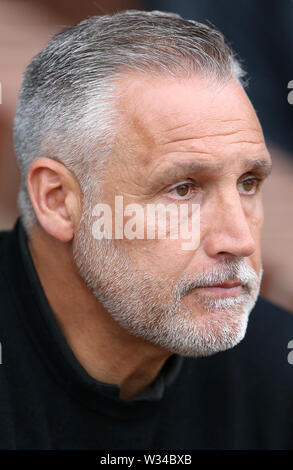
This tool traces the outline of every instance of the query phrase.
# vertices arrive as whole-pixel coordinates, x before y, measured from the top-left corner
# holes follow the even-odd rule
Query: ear
[[[39,158],[33,162],[29,169],[27,177],[27,186],[32,205],[38,220],[43,229],[49,234],[62,242],[68,242],[72,240],[81,214],[81,210],[82,192],[79,184],[74,174],[70,171],[61,163],[55,160],[47,158]]]

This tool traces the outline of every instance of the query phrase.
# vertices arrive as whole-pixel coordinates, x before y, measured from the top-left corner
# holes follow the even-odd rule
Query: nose
[[[234,192],[236,193],[219,196],[213,210],[209,213],[209,217],[207,230],[204,236],[203,244],[206,254],[210,257],[217,257],[220,255],[232,255],[238,257],[247,257],[252,255],[256,248],[256,243],[252,235],[251,229],[253,228],[253,219],[250,213],[245,212],[243,206],[239,192]]]

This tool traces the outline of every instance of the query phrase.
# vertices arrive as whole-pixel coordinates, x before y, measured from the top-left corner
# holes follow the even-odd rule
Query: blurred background
[[[0,0],[0,79],[1,85],[0,126],[0,230],[12,228],[17,216],[16,200],[19,183],[19,176],[13,147],[12,134],[13,118],[23,71],[35,54],[49,41],[52,36],[63,27],[77,22],[89,16],[116,12],[127,9],[161,10],[175,12],[188,19],[211,23],[223,32],[227,40],[239,56],[249,76],[248,94],[260,118],[274,167],[272,175],[264,186],[265,225],[263,235],[263,252],[264,274],[262,286],[262,295],[293,312],[293,142],[292,135],[293,113],[293,104],[289,104],[288,95],[290,91],[289,82],[293,80],[293,0],[287,0],[179,0],[35,0]]]

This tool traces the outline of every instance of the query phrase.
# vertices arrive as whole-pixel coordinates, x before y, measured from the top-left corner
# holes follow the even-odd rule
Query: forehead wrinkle
[[[246,143],[255,144],[259,145],[265,143],[261,140],[250,140],[247,139],[243,140],[238,140],[234,142],[230,142],[229,144],[233,144]]]
[[[134,97],[129,92],[128,86],[123,96],[123,113],[127,126],[125,137],[126,148],[133,143],[133,151],[130,156],[139,155],[141,167],[153,173],[152,167],[156,159],[165,158],[169,154],[174,153],[177,160],[177,154],[183,153],[192,154],[212,154],[220,152],[218,138],[223,137],[223,145],[228,136],[239,135],[241,142],[241,149],[246,136],[248,145],[264,143],[260,140],[258,143],[258,138],[262,132],[254,123],[250,116],[251,112],[246,110],[244,116],[240,112],[240,117],[235,114],[235,106],[231,113],[228,105],[228,120],[225,104],[222,113],[222,108],[218,106],[214,110],[212,98],[203,91],[203,98],[198,105],[195,99],[190,101],[183,95],[183,99],[172,100],[173,94],[170,100],[166,93],[153,95],[153,90],[160,90],[161,82],[159,87],[153,87],[152,81],[145,83],[138,82],[133,91],[139,92]],[[203,90],[196,88],[195,98],[197,92],[201,96]],[[230,143],[236,143],[234,138],[230,136]],[[231,152],[233,155],[235,147],[231,145]],[[181,110],[181,102],[186,105]],[[155,167],[161,166],[158,161]],[[149,97],[156,97],[150,101]],[[207,107],[211,110],[207,114]],[[170,84],[166,83],[166,87]]]
[[[190,125],[190,122],[186,122],[188,123],[181,124],[171,128],[163,130],[162,132],[165,133],[172,132],[176,130],[181,129]]]
[[[176,137],[170,140],[164,140],[164,138],[161,140],[160,145],[164,146],[176,143],[190,141],[195,140],[193,141],[203,140],[207,138],[221,137],[230,136],[238,134],[242,132],[252,131],[251,129],[237,129],[239,130],[235,130],[228,132],[224,132],[208,134],[195,135],[184,137]],[[241,143],[245,142],[250,143],[262,143],[262,140],[251,140],[245,139],[243,140],[238,140],[230,143]],[[253,128],[253,132],[258,132],[260,135],[263,132],[259,129],[254,129]],[[180,126],[179,128],[181,127],[182,128],[184,126]]]

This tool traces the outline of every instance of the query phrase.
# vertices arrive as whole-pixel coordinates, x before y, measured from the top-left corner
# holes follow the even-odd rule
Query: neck
[[[67,341],[77,359],[88,373],[94,378],[105,383],[120,385],[120,399],[128,400],[134,397],[144,390],[157,376],[170,354],[169,352],[147,342],[130,334],[116,323],[88,288],[80,276],[73,260],[71,244],[62,243],[47,234],[40,227],[36,227],[29,238],[29,248],[41,283],[52,310]]]

